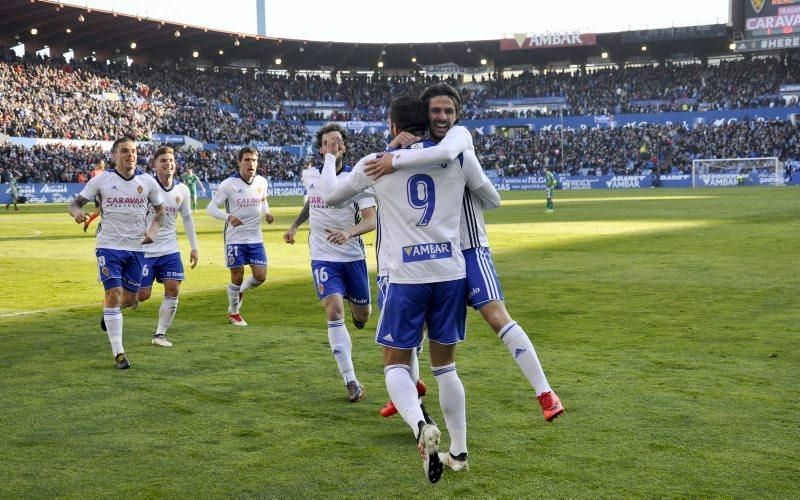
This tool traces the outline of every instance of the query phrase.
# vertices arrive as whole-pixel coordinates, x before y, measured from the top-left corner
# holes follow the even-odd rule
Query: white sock
[[[413,350],[409,367],[410,375],[412,380],[415,384],[420,378],[419,360],[419,356],[422,350],[419,346]]]
[[[229,305],[228,311],[232,314],[239,314],[239,300],[240,286],[235,285],[231,283],[228,286],[227,290]]]
[[[123,317],[119,307],[112,308],[104,308],[103,312],[107,332],[114,356],[124,351],[122,343],[122,337]]]
[[[411,379],[408,365],[397,364],[386,366],[384,370],[386,386],[390,397],[402,418],[411,428],[416,438],[419,431],[419,422],[425,419],[419,404],[416,388],[414,383]]]
[[[253,276],[249,276],[243,283],[240,288],[240,293],[242,293],[249,289],[259,287],[264,282],[256,280]]]
[[[439,401],[451,441],[449,450],[452,455],[456,456],[462,453],[467,453],[467,430],[464,387],[457,374],[455,363],[432,368],[439,390]]]
[[[172,297],[164,296],[159,311],[159,320],[156,335],[165,335],[166,331],[170,326],[177,310],[178,301],[178,297]]]
[[[342,320],[328,321],[328,337],[330,346],[340,372],[346,383],[356,380],[351,355],[352,345],[348,330],[343,319]]]
[[[522,328],[515,322],[511,322],[502,328],[498,334],[499,338],[502,340],[535,391],[537,396],[543,393],[551,390],[534,348],[528,336]]]

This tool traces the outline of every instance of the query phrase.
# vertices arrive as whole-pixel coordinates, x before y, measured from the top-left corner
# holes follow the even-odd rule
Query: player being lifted
[[[551,421],[563,412],[564,408],[555,392],[551,389],[534,348],[527,334],[510,316],[505,307],[499,280],[492,260],[480,202],[469,190],[464,195],[461,225],[461,243],[467,265],[467,288],[470,292],[467,303],[479,311],[485,320],[503,342],[534,389],[545,420]],[[430,138],[439,144],[432,148],[403,150],[393,153],[388,153],[366,163],[364,171],[377,180],[392,172],[425,165],[439,165],[473,149],[471,135],[463,126],[455,126],[460,108],[460,96],[455,89],[446,84],[436,84],[423,91],[421,99],[427,111],[430,124]],[[444,96],[456,104],[455,109],[440,105]]]
[[[264,247],[261,226],[262,215],[270,225],[274,220],[267,201],[268,183],[267,179],[257,174],[258,158],[258,151],[250,146],[244,146],[238,153],[238,172],[221,183],[207,208],[207,213],[215,218],[225,221],[224,236],[226,264],[230,270],[231,280],[227,290],[229,304],[228,311],[228,319],[234,326],[248,326],[240,314],[241,301],[246,290],[259,287],[267,278],[267,255]],[[250,265],[252,275],[244,280],[244,265]],[[219,206],[225,204],[226,212],[220,211]]]
[[[337,205],[371,186],[378,199],[386,233],[382,245],[389,245],[389,284],[377,328],[376,341],[382,345],[387,389],[398,411],[416,436],[426,475],[431,482],[438,482],[444,467],[438,452],[440,432],[437,426],[426,422],[418,400],[417,388],[409,373],[409,365],[414,349],[422,342],[423,326],[427,323],[432,369],[439,388],[440,403],[451,440],[450,453],[466,457],[466,417],[464,388],[456,372],[455,359],[456,344],[465,337],[465,270],[460,245],[459,225],[462,199],[465,186],[485,197],[488,205],[494,199],[499,205],[499,195],[483,174],[478,163],[465,155],[451,162],[447,168],[410,168],[374,181],[364,174],[363,166],[373,155],[363,158],[346,178],[337,180],[334,172],[337,148],[343,147],[336,138],[322,149],[327,153],[322,174],[323,198],[328,205]],[[392,101],[390,108],[390,129],[394,135],[403,130],[424,130],[427,120],[418,100],[408,97],[401,97]]]
[[[166,331],[170,326],[177,310],[180,285],[185,276],[177,240],[176,219],[180,212],[185,231],[191,247],[190,256],[190,264],[193,269],[198,261],[198,248],[195,227],[190,206],[190,193],[188,188],[174,179],[176,167],[174,153],[172,147],[161,147],[155,151],[153,158],[155,177],[164,198],[164,217],[159,231],[154,241],[143,246],[145,261],[141,286],[138,293],[139,302],[150,299],[154,279],[164,285],[164,295],[159,311],[157,328],[151,344],[170,348],[172,344],[166,337]],[[148,221],[154,213],[151,209],[148,213]]]
[[[71,203],[68,210],[76,223],[84,223],[88,215],[81,208],[91,200],[99,199],[103,218],[96,232],[96,253],[99,276],[105,290],[104,306],[101,328],[107,331],[115,361],[115,368],[128,369],[130,365],[122,344],[123,320],[120,307],[128,307],[136,303],[137,292],[141,283],[144,259],[142,245],[153,242],[158,231],[164,215],[163,196],[156,180],[137,168],[137,144],[132,138],[124,137],[114,141],[112,148],[115,170],[106,172],[91,179]],[[148,229],[145,223],[149,204],[153,209],[152,221]]]
[[[366,392],[356,377],[352,359],[352,342],[344,320],[344,299],[349,302],[354,325],[359,329],[363,328],[371,313],[369,284],[363,242],[359,236],[375,229],[376,225],[375,199],[367,195],[359,195],[340,208],[328,206],[323,202],[319,191],[320,181],[320,168],[313,167],[303,171],[302,178],[307,194],[303,209],[283,238],[288,243],[293,244],[298,227],[308,218],[310,227],[309,240],[312,274],[318,298],[325,309],[329,344],[348,391],[350,402],[356,402],[363,398]],[[336,152],[336,174],[343,179],[351,170],[343,161],[347,143],[347,132],[338,124],[327,124],[316,132],[316,145],[319,150],[335,137],[345,146]]]

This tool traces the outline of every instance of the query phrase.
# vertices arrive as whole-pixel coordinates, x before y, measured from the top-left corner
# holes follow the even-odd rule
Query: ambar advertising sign
[[[514,38],[509,38],[501,39],[501,50],[505,51],[510,50],[534,49],[556,47],[581,46],[588,46],[596,44],[596,34],[583,34],[579,32],[553,32],[555,33],[535,34],[514,34]]]

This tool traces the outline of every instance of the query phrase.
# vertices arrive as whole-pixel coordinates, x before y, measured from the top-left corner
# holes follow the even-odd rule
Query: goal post
[[[777,157],[764,157],[760,158],[696,159],[692,161],[692,188],[705,187],[714,187],[748,185],[764,185],[781,186],[785,184],[781,163]]]

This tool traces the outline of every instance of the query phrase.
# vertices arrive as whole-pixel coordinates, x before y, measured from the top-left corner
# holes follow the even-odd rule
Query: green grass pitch
[[[356,370],[368,393],[364,401],[351,405],[328,347],[324,314],[313,293],[304,228],[294,246],[283,244],[281,235],[300,210],[300,198],[271,199],[276,222],[263,228],[269,257],[268,284],[248,294],[241,313],[251,326],[240,330],[227,324],[221,223],[197,211],[201,264],[189,271],[169,338],[176,344],[170,350],[150,345],[161,293],[124,317],[124,344],[133,369],[115,371],[107,335],[99,330],[101,288],[95,281],[94,240],[68,217],[65,206],[23,206],[19,213],[0,211],[0,497],[422,497],[781,497],[800,497],[800,272],[800,203],[797,188],[733,188],[722,190],[662,190],[557,192],[555,214],[545,214],[543,193],[504,193],[504,206],[487,215],[493,252],[511,314],[531,336],[549,379],[568,411],[553,423],[544,422],[532,391],[506,349],[475,312],[469,314],[467,341],[460,346],[457,367],[466,389],[471,471],[457,474],[448,471],[435,487],[425,479],[409,428],[397,417],[382,419],[377,412],[387,398],[379,348],[373,343],[377,313],[361,332],[349,323]],[[423,353],[422,374],[429,386],[428,407],[444,430],[436,386]],[[374,280],[373,236],[368,237],[369,265]],[[189,246],[183,236],[184,260]]]

